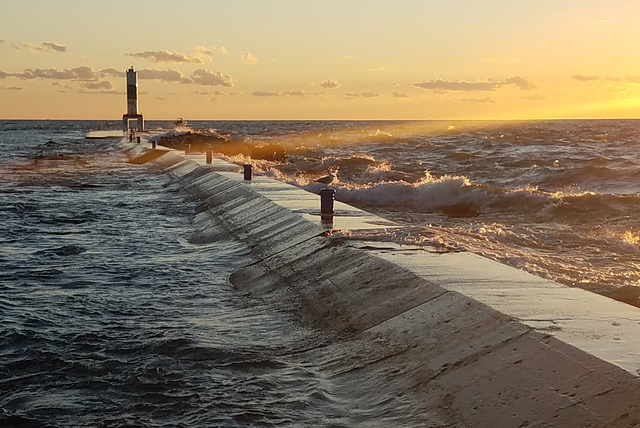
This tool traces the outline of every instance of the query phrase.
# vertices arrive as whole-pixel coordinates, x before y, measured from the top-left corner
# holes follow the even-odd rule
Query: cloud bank
[[[91,67],[85,66],[82,66],[71,69],[58,70],[53,68],[45,69],[35,68],[37,69],[27,69],[20,73],[5,73],[6,76],[11,76],[26,80],[37,79],[73,80],[96,80],[98,76]]]
[[[112,77],[124,80],[125,72],[110,68],[97,71],[87,66],[81,66],[76,68],[59,70],[54,68],[46,68],[27,69],[22,72],[11,73],[0,70],[0,80],[12,77],[24,80],[40,79],[58,81],[78,81],[83,82],[83,89],[88,90],[111,91],[114,87],[114,83],[104,79]],[[194,71],[189,77],[185,77],[180,71],[174,70],[142,69],[137,71],[139,78],[143,80],[155,80],[168,83],[193,84],[207,86],[218,86],[233,87],[233,81],[231,77],[220,72],[215,72],[200,68]]]
[[[191,57],[185,54],[166,50],[157,50],[132,53],[126,53],[125,55],[137,58],[141,58],[154,63],[194,63],[201,64],[206,62],[210,62],[213,54],[213,52],[205,47],[199,46],[195,48]]]
[[[414,86],[427,90],[442,94],[451,91],[495,91],[504,86],[513,85],[522,90],[531,90],[537,87],[528,79],[519,76],[515,76],[502,81],[491,80],[471,82],[467,81],[450,81],[441,79],[437,79],[418,83],[413,83]]]

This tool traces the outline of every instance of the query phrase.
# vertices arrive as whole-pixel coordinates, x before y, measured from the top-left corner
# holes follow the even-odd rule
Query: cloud
[[[339,87],[339,83],[335,80],[332,80],[328,79],[319,84],[321,85],[319,86],[329,89],[331,89]]]
[[[36,45],[29,43],[23,43],[22,46],[32,53],[36,53],[44,51],[66,52],[66,47],[60,44],[52,42],[44,42],[40,45]]]
[[[494,99],[486,97],[487,98],[464,98],[459,101],[470,103],[478,103],[482,104],[489,103],[493,103],[497,102]]]
[[[514,76],[501,82],[490,79],[485,81],[478,81],[474,82],[464,81],[450,81],[439,79],[417,83],[413,83],[413,86],[432,91],[442,94],[451,91],[495,91],[500,88],[507,85],[514,85],[523,90],[529,90],[537,88],[530,80],[519,76]]]
[[[143,69],[138,71],[138,75],[140,79],[149,80],[159,80],[165,82],[180,82],[183,80],[183,76],[181,72],[174,70],[167,70],[147,69]]]
[[[640,76],[631,76],[623,77],[611,76],[591,75],[580,73],[572,76],[573,79],[579,81],[583,82],[600,81],[614,82],[621,83],[636,84],[640,84]]]
[[[351,55],[343,55],[343,57],[342,58],[346,60],[351,60],[355,58]]]
[[[88,89],[89,90],[101,90],[101,91],[114,89],[113,88],[113,84],[109,81],[108,81],[102,80],[104,81],[92,82],[88,82],[83,84],[84,88]]]
[[[44,42],[42,45],[46,48],[59,52],[66,52],[66,47],[57,43],[51,42]]]
[[[129,53],[125,54],[125,55],[144,59],[154,63],[186,63],[190,62],[189,58],[185,55],[180,53],[172,52],[165,50],[156,50],[154,51],[147,51],[135,53]]]
[[[9,76],[11,76],[11,74],[9,73],[3,72],[5,71],[0,71],[0,79],[3,79]]]
[[[394,91],[393,94],[392,92],[393,97],[398,98],[409,98],[409,95],[405,93],[402,93]]]
[[[0,44],[3,44],[4,43],[4,39],[0,39]]]
[[[370,98],[379,97],[380,95],[379,93],[369,92],[363,92],[362,91],[361,96],[365,98]]]
[[[518,87],[519,89],[524,90],[530,90],[538,88],[529,80],[529,79],[518,76],[514,76],[505,80],[503,84],[512,84]]]
[[[571,77],[575,80],[582,81],[591,81],[604,80],[603,76],[592,75],[588,75],[581,73],[579,74],[574,75]]]
[[[203,63],[212,61],[213,52],[205,47],[201,46],[197,46],[194,50],[193,57],[193,62]]]
[[[0,90],[18,91],[25,89],[23,87],[15,86],[6,86],[0,85]]]
[[[143,59],[155,63],[194,63],[201,64],[207,62],[211,62],[213,52],[207,48],[202,46],[196,46],[191,57],[185,54],[166,50],[157,50],[132,53],[126,53],[125,55]]]
[[[296,97],[307,98],[311,96],[311,95],[301,90],[296,91],[287,91],[283,92],[265,91],[255,91],[251,93],[252,96],[261,97],[282,97],[291,96]]]
[[[277,92],[267,91],[255,91],[250,95],[260,97],[274,97],[281,96],[281,94]]]
[[[246,65],[254,65],[258,63],[259,61],[253,54],[249,52],[246,52],[242,54],[242,63]]]
[[[217,47],[213,49],[224,55],[228,55],[228,50],[224,47]]]
[[[27,69],[23,72],[10,74],[12,76],[27,80],[34,79],[45,79],[68,80],[88,80],[86,81],[96,80],[97,76],[91,67],[85,66],[82,66],[71,69],[59,70],[53,68],[45,69]]]
[[[115,77],[124,78],[127,74],[123,71],[119,71],[113,68],[107,68],[109,69],[104,69],[99,72],[102,77],[110,75]]]
[[[192,73],[191,78],[192,82],[196,84],[212,86],[221,86],[232,87],[233,83],[231,77],[227,75],[224,75],[219,72],[213,72],[203,69],[197,69]]]
[[[449,91],[495,91],[500,85],[499,83],[492,81],[477,82],[455,81],[447,81],[439,79],[429,81],[416,83],[412,85],[420,88],[433,91],[439,93],[445,93]]]
[[[211,92],[205,91],[193,91],[192,93],[193,95],[204,96],[223,96],[226,94],[220,91],[215,91]]]
[[[289,91],[284,93],[284,95],[289,96],[301,97],[305,98],[309,96],[308,95],[305,91],[299,90],[297,91]]]
[[[360,94],[356,93],[352,93],[348,92],[346,94],[345,92],[345,97],[349,99],[354,99],[360,97]]]

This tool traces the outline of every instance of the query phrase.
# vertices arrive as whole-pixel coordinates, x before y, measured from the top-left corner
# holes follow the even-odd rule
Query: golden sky
[[[119,119],[126,109],[125,69],[133,65],[139,72],[139,106],[146,119],[406,119],[495,119],[640,117],[640,2],[624,0],[464,0],[323,0],[226,0],[136,1],[0,0],[0,119]]]

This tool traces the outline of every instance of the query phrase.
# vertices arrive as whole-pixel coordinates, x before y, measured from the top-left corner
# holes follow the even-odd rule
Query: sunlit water
[[[313,180],[333,173],[337,199],[366,209],[405,225],[404,229],[368,238],[431,245],[444,250],[470,251],[559,282],[610,295],[616,291],[640,286],[640,120],[565,120],[560,121],[504,122],[433,121],[429,122],[319,122],[254,123],[250,140],[276,142],[287,148],[288,157],[285,162],[251,161],[270,175],[316,192],[322,185]],[[202,128],[214,126],[222,133],[245,135],[238,128],[242,123],[198,123]]]

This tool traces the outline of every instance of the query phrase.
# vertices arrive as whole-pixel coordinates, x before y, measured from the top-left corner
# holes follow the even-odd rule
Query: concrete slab
[[[588,291],[569,287],[556,283],[470,253],[452,253],[436,254],[417,249],[412,252],[406,248],[402,251],[372,251],[378,256],[411,270],[420,276],[434,281],[446,289],[459,292],[519,320],[538,331],[548,333],[591,354],[617,365],[635,375],[640,374],[640,309]]]

